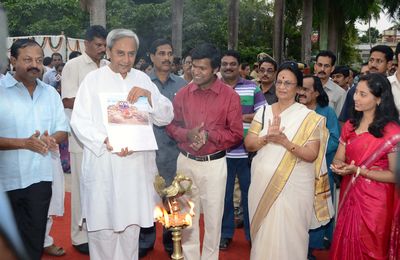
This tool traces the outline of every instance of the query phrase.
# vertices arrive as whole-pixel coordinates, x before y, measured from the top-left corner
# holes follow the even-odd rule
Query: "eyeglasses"
[[[292,82],[288,81],[284,81],[279,80],[275,81],[275,86],[278,87],[282,86],[282,84],[285,88],[289,88],[292,85],[297,85],[297,83]]]
[[[261,74],[269,74],[270,75],[274,73],[276,71],[273,69],[268,69],[260,68],[259,71]]]
[[[377,63],[379,65],[385,62],[385,60],[379,59],[378,59],[371,58],[367,61],[372,64],[375,63]]]

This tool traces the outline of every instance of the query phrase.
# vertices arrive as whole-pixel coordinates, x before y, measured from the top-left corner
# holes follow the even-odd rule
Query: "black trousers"
[[[156,231],[155,222],[153,227],[146,228],[142,228],[140,229],[139,242],[139,248],[142,249],[146,249],[148,250],[153,248],[155,243],[156,237]],[[165,249],[169,248],[172,249],[173,247],[172,235],[172,231],[167,230],[163,227],[163,244]]]
[[[45,235],[48,211],[52,192],[51,182],[40,182],[31,185],[23,189],[8,191],[7,193],[14,215],[20,235],[26,249],[28,256],[33,260],[40,260],[42,255]]]

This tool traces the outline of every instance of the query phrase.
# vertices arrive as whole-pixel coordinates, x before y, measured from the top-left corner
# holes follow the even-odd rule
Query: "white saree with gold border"
[[[311,163],[299,159],[280,145],[269,143],[259,150],[252,163],[251,176],[251,184],[249,190],[249,215],[251,223],[252,248],[251,253],[251,260],[270,259],[307,259],[308,242],[309,238],[308,230],[328,223],[333,214],[333,207],[331,202],[325,157],[325,153],[328,134],[325,125],[325,119],[303,105],[295,103],[281,113],[281,127],[285,128],[284,133],[293,143],[302,146],[311,141],[320,141],[319,157]],[[264,127],[261,131],[262,114],[260,109],[255,116],[249,131],[262,136],[267,134],[268,128],[268,121],[273,119],[272,107],[270,106],[265,109]]]

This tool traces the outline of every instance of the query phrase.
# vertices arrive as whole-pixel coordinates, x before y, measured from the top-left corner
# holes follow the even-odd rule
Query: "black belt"
[[[223,151],[217,152],[213,154],[200,156],[196,156],[186,152],[186,151],[181,150],[181,152],[185,157],[198,161],[209,161],[219,159],[225,156],[226,155],[226,151]]]

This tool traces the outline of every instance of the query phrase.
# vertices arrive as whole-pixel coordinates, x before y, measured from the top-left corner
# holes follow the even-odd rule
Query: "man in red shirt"
[[[181,89],[176,95],[173,103],[174,107],[174,118],[171,124],[167,126],[167,132],[177,141],[180,152],[177,163],[177,172],[191,178],[193,182],[191,199],[195,204],[195,213],[192,226],[183,231],[183,251],[185,259],[198,260],[202,259],[217,260],[219,255],[219,246],[222,220],[227,172],[226,156],[226,149],[240,143],[243,137],[243,131],[240,98],[236,92],[217,78],[216,74],[219,68],[221,59],[219,51],[215,46],[206,43],[195,48],[192,53],[192,68],[193,82]],[[205,232],[202,252],[200,256],[200,240],[199,225],[200,207],[203,211],[205,224]]]

